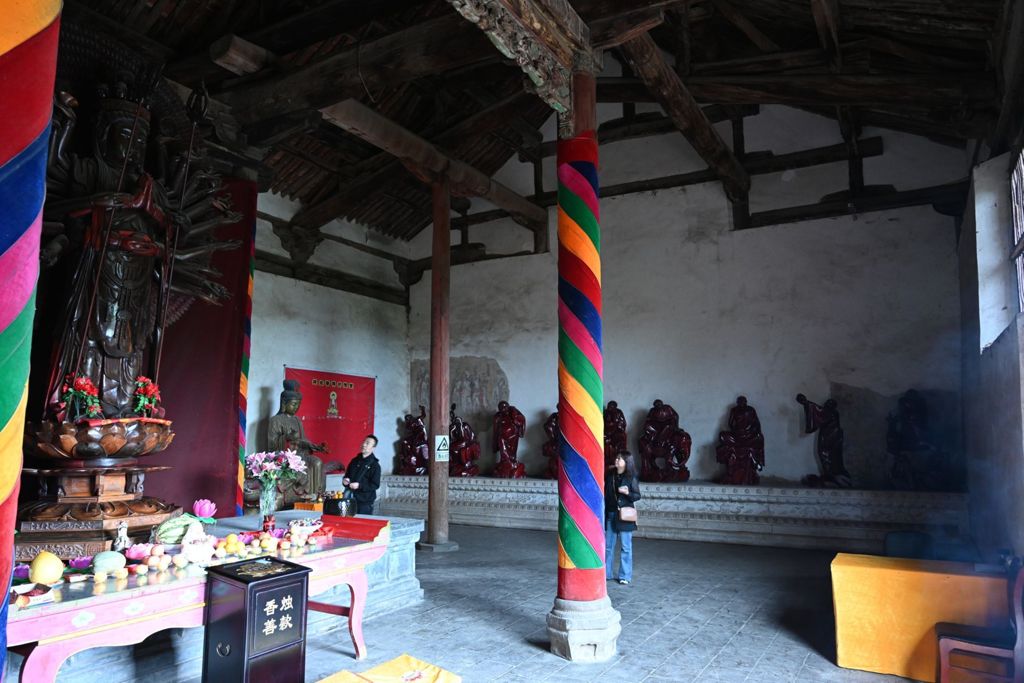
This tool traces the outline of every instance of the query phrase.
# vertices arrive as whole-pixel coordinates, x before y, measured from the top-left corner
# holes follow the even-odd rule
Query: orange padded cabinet
[[[991,627],[1006,626],[1008,618],[1008,595],[1005,575],[984,574],[975,571],[972,563],[918,560],[842,553],[836,556],[831,564],[836,629],[837,663],[842,667],[895,675],[930,682],[936,681],[937,644],[934,629],[935,623],[944,622]]]

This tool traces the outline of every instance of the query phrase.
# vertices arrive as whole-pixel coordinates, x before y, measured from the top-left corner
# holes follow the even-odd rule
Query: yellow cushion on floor
[[[331,675],[326,678],[320,680],[318,683],[364,683],[368,680],[354,673],[345,670]]]
[[[432,664],[416,659],[407,654],[403,654],[398,657],[359,674],[367,681],[371,683],[461,683],[461,677]]]

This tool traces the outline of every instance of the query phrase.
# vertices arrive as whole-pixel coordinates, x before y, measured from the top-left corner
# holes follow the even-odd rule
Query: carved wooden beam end
[[[502,54],[516,63],[528,77],[533,91],[556,111],[562,113],[571,109],[571,77],[575,59],[579,53],[591,53],[589,28],[566,0],[447,0],[466,19],[479,27]]]

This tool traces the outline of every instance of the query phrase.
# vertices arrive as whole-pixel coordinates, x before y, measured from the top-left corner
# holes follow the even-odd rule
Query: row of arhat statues
[[[947,487],[943,453],[929,434],[926,403],[921,393],[910,389],[898,401],[897,412],[888,418],[887,449],[892,459],[891,481],[894,488],[935,490]],[[691,477],[687,466],[693,439],[679,424],[679,413],[661,400],[655,400],[643,423],[639,440],[640,479],[649,482],[685,482]],[[740,485],[757,485],[765,465],[765,442],[757,412],[742,395],[729,412],[728,429],[719,433],[715,459],[726,467],[717,483]],[[844,437],[836,400],[828,399],[820,406],[799,393],[795,399],[804,409],[804,432],[816,434],[816,454],[820,471],[802,478],[807,486],[849,488],[853,483],[843,461]],[[493,477],[524,478],[525,467],[517,458],[519,440],[525,433],[526,420],[521,412],[503,400],[493,418],[493,451],[498,455]],[[481,449],[472,427],[455,413],[456,405],[451,405],[449,476],[477,476]],[[425,408],[420,406],[420,416],[405,415],[406,435],[402,440],[396,474],[427,474],[428,452]],[[605,465],[610,467],[618,453],[628,453],[626,418],[614,400],[604,410],[604,441]],[[557,410],[546,419],[544,429],[548,437],[542,448],[548,463],[545,476],[557,479],[560,439]]]
[[[685,482],[691,476],[686,464],[690,456],[693,438],[679,426],[679,415],[672,407],[660,400],[655,400],[644,422],[639,442],[641,480],[651,482]],[[758,484],[765,462],[764,439],[757,413],[744,396],[739,396],[729,415],[728,430],[720,432],[715,458],[727,468],[718,483],[744,485]],[[821,473],[804,478],[807,485],[847,487],[852,484],[842,460],[843,436],[835,401],[830,399],[821,407],[800,394],[796,400],[804,406],[806,432],[818,432],[817,452]],[[526,466],[517,459],[519,440],[525,434],[526,420],[520,411],[506,401],[501,401],[493,419],[493,449],[498,458],[493,476],[501,478],[523,478]],[[452,403],[450,415],[449,476],[475,476],[479,474],[480,445],[471,426],[455,413],[456,405]],[[396,473],[406,475],[426,475],[429,459],[425,407],[421,405],[419,416],[405,415],[406,436],[401,441]],[[618,453],[628,453],[626,418],[614,400],[604,410],[604,448],[606,465],[610,467]],[[543,424],[548,438],[542,449],[548,463],[546,477],[556,479],[559,460],[559,426],[557,410]]]

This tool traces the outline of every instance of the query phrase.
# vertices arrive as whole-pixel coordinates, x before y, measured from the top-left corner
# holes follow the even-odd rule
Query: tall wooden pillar
[[[418,545],[422,549],[444,552],[457,550],[459,545],[449,540],[448,507],[448,452],[444,451],[442,460],[438,459],[436,435],[449,436],[449,408],[450,402],[449,365],[450,227],[450,182],[447,176],[441,176],[432,182],[433,229],[431,285],[431,313],[429,446],[430,450],[427,533],[426,542]]]
[[[605,568],[604,452],[602,326],[598,161],[595,76],[591,70],[574,72],[570,134],[559,140],[557,159],[558,199],[558,354],[560,442],[558,552],[558,588],[555,604],[547,619],[552,652],[573,661],[602,661],[614,656],[620,628],[620,614],[612,608],[606,591]]]

